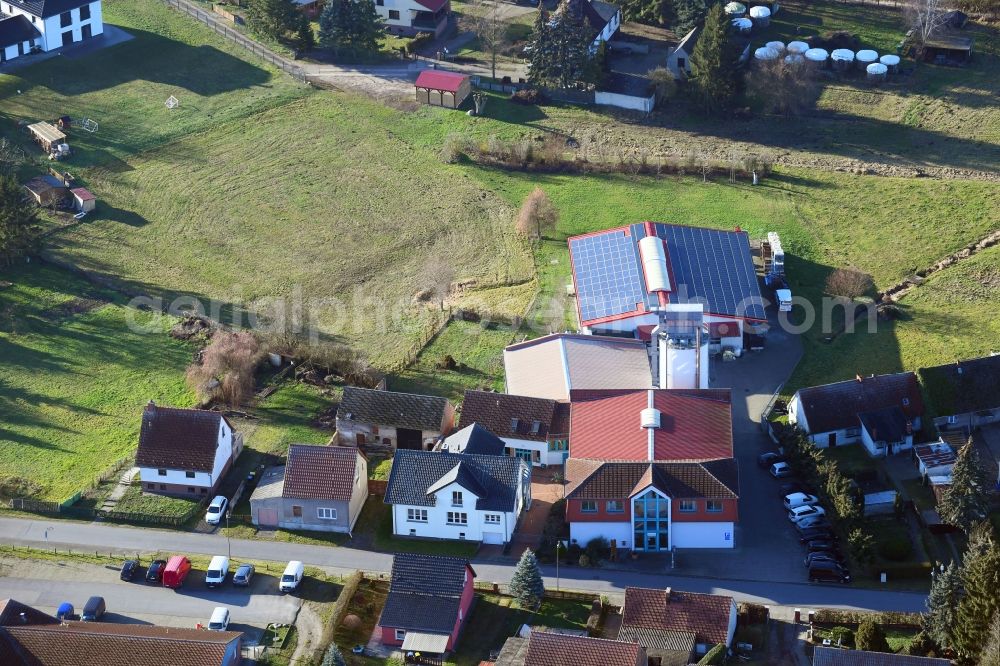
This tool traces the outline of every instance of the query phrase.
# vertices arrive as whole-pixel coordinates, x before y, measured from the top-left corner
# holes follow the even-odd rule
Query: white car
[[[790,466],[785,462],[778,462],[771,465],[770,474],[775,478],[784,478],[792,476],[792,471]]]
[[[206,523],[213,525],[219,524],[224,516],[228,505],[228,501],[226,497],[222,496],[216,496],[212,501],[208,507],[205,518]]]
[[[226,631],[230,621],[230,613],[227,607],[216,607],[213,611],[208,625],[208,629],[214,631]]]
[[[790,510],[797,507],[807,505],[814,505],[820,503],[816,496],[800,492],[796,492],[785,496],[784,503],[786,510]]]
[[[804,519],[817,517],[825,515],[825,511],[822,507],[813,505],[803,505],[790,509],[788,513],[789,520],[794,523],[798,523]]]

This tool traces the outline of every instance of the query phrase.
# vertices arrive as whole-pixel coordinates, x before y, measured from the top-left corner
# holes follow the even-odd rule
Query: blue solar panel
[[[645,303],[647,295],[641,270],[638,249],[634,238],[629,237],[619,230],[603,234],[573,239],[570,246],[576,280],[577,297],[582,321],[588,321],[635,311],[637,303]]]

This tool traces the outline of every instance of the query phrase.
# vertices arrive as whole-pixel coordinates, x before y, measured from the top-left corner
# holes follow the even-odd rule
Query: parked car
[[[814,527],[800,528],[800,543],[804,544],[813,540],[828,540],[836,542],[837,538],[828,526],[818,526]]]
[[[89,598],[84,607],[81,616],[81,620],[86,622],[88,621],[95,622],[101,620],[106,611],[106,604],[104,598],[99,596],[93,596]]]
[[[213,611],[208,624],[208,629],[214,631],[226,631],[230,621],[230,611],[225,607],[216,607]]]
[[[234,573],[233,580],[233,584],[237,586],[248,586],[250,585],[255,572],[255,567],[251,564],[241,564]]]
[[[148,583],[161,584],[163,580],[163,573],[167,564],[166,560],[159,559],[152,562],[147,569],[145,580]]]
[[[205,518],[206,523],[213,525],[218,525],[224,516],[228,505],[228,499],[221,495],[213,498],[212,502],[208,506]]]
[[[209,587],[215,587],[223,584],[227,577],[229,569],[229,558],[225,556],[214,556],[211,560],[205,575],[205,584]]]
[[[815,562],[808,569],[809,582],[832,582],[849,583],[851,579],[850,573],[846,568],[835,562]]]
[[[770,474],[775,478],[786,478],[791,477],[793,473],[789,465],[785,462],[776,462],[770,466]]]
[[[810,516],[802,518],[798,521],[793,523],[799,531],[807,529],[818,527],[832,530],[832,525],[824,514],[819,516]]]
[[[123,581],[132,581],[134,578],[140,567],[139,561],[134,559],[124,561],[121,568],[120,575],[120,579]]]
[[[805,542],[807,552],[839,552],[839,547],[837,543],[829,539],[816,539]]]
[[[833,562],[843,566],[847,563],[841,554],[837,553],[825,552],[821,553],[817,552],[815,553],[808,553],[804,559],[804,566],[808,568],[820,562]]]
[[[775,452],[766,452],[758,455],[757,462],[758,466],[763,469],[768,469],[774,464],[780,462],[784,462],[785,460],[781,455]]]
[[[163,584],[166,587],[177,589],[182,586],[191,568],[191,562],[187,557],[180,555],[175,555],[170,558],[164,568],[162,576]]]
[[[809,489],[797,481],[787,481],[779,485],[779,493],[782,498],[788,495],[796,493],[801,493],[808,494]]]
[[[791,522],[796,523],[807,518],[825,516],[825,510],[823,507],[815,505],[800,505],[788,510],[788,517]]]
[[[279,588],[280,592],[289,592],[295,590],[301,582],[304,574],[304,567],[302,562],[298,561],[290,561],[286,567],[279,582]]]
[[[783,502],[786,510],[790,510],[800,506],[811,505],[819,504],[819,499],[814,495],[799,492],[798,492],[785,495]]]
[[[57,607],[56,618],[60,620],[71,620],[75,614],[75,610],[73,606],[70,602],[63,602]]]

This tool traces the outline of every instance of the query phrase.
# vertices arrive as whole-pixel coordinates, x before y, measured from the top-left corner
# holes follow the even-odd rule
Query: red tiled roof
[[[337,500],[349,502],[351,500],[359,450],[351,447],[299,445],[291,445],[288,452],[282,496],[288,498]]]
[[[699,642],[711,644],[727,643],[729,622],[734,599],[727,596],[691,593],[671,590],[627,587],[625,595],[622,626],[638,627],[650,629],[693,632]]]
[[[570,458],[566,461],[565,470],[566,486],[565,497],[572,499],[627,499],[652,485],[673,499],[737,499],[739,492],[739,478],[735,460],[727,459],[704,462],[666,462],[656,463],[634,462],[608,462]]]
[[[448,92],[457,93],[462,84],[468,77],[462,74],[439,70],[424,70],[419,74],[415,83],[416,87],[443,91]]]
[[[212,472],[219,440],[220,424],[224,417],[217,412],[203,410],[162,407],[150,402],[143,410],[138,449],[136,455],[136,465],[143,467]]]
[[[635,643],[545,632],[535,630],[530,633],[524,666],[643,666],[647,663],[645,650]]]
[[[653,389],[653,405],[660,413],[660,427],[654,433],[654,461],[723,459],[733,457],[731,398],[729,389]],[[574,458],[588,458],[608,460],[649,460],[647,430],[640,426],[640,412],[648,406],[649,390],[618,390],[614,391],[571,391],[570,433],[570,455]]]

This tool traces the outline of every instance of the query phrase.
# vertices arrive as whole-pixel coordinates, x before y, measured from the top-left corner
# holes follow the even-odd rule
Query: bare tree
[[[449,296],[455,276],[455,269],[449,252],[439,247],[430,253],[418,277],[419,282],[424,292],[438,300],[439,307],[443,312],[445,299]]]
[[[782,58],[772,61],[754,61],[752,70],[746,77],[746,93],[764,113],[781,113],[787,116],[799,116],[813,107],[820,92],[819,83],[808,62],[785,62]]]
[[[944,0],[909,0],[905,12],[906,19],[918,44],[920,54],[922,55],[926,42],[939,30],[946,24],[946,6]]]
[[[497,58],[508,42],[508,24],[504,16],[502,5],[497,0],[476,0],[470,12],[473,16],[473,29],[479,40],[482,50],[490,55],[492,76],[495,81],[496,77]]]
[[[868,274],[852,268],[842,268],[836,270],[828,276],[825,285],[826,292],[832,295],[847,298],[852,300],[868,293],[873,287],[873,278]]]
[[[252,395],[255,384],[255,373],[265,353],[256,335],[248,330],[233,333],[218,331],[213,336],[210,343],[202,350],[200,361],[190,366],[187,371],[187,381],[203,400],[217,399],[233,408],[238,408]]]
[[[677,90],[677,85],[676,80],[672,72],[663,66],[659,66],[647,72],[647,77],[651,82],[656,103],[658,105],[675,95]]]
[[[524,236],[540,239],[544,233],[553,231],[558,223],[559,215],[551,201],[540,187],[536,187],[526,198],[519,212],[516,223],[516,231]]]

